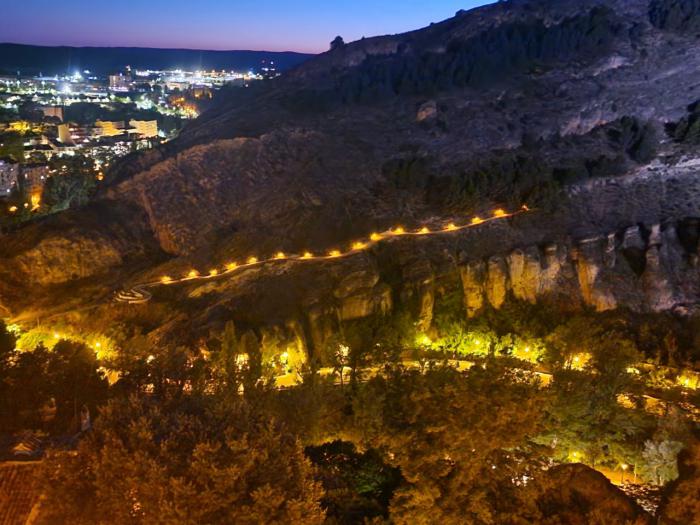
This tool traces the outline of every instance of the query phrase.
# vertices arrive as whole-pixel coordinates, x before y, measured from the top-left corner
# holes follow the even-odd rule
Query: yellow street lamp
[[[306,251],[302,256],[301,258],[304,259],[311,259],[313,256],[314,255],[310,252]]]
[[[418,232],[418,233],[423,235],[431,233],[428,227],[422,227]]]
[[[209,275],[213,277],[213,276],[217,276],[219,272],[217,269],[211,269],[209,273]]]
[[[493,215],[498,218],[506,216],[506,211],[503,209],[499,208],[499,209],[494,210]]]
[[[366,248],[368,246],[364,243],[359,241],[352,244],[352,250],[358,251],[356,250],[362,250]]]
[[[286,257],[285,253],[280,251],[275,255],[275,259],[280,260],[285,259]]]
[[[331,250],[328,255],[329,257],[334,258],[339,257],[341,254],[342,253],[338,250]]]
[[[478,225],[483,223],[484,221],[484,220],[477,216],[477,217],[472,218],[471,223],[473,225]]]
[[[247,259],[247,264],[255,264],[258,262],[258,258],[254,256],[252,256]]]
[[[622,470],[621,475],[621,484],[624,483],[624,478],[625,472],[629,467],[626,463],[622,463],[620,466],[621,470]]]
[[[238,266],[238,264],[234,262],[233,262],[226,264],[226,267],[228,271],[232,271],[236,269]]]
[[[167,276],[163,276],[162,278],[161,276],[161,283],[164,284],[168,284],[172,282],[172,281],[171,277]]]
[[[382,238],[381,234],[377,233],[372,233],[370,236],[370,240],[374,242],[380,241]]]
[[[446,231],[453,231],[457,230],[457,226],[453,223],[449,223],[445,228]]]
[[[197,270],[193,269],[188,273],[187,277],[190,279],[193,279],[198,277],[199,276],[199,272]]]

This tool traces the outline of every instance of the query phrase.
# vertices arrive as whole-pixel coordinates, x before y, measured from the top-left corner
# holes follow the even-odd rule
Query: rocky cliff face
[[[567,302],[571,305],[587,306],[602,311],[624,306],[641,311],[655,311],[682,310],[695,303],[700,287],[697,244],[683,246],[681,238],[698,238],[698,223],[695,219],[678,223],[632,226],[623,231],[577,240],[516,249],[504,256],[493,256],[488,259],[470,262],[459,268],[463,285],[465,306],[470,316],[475,316],[488,304],[498,310],[509,297],[532,303],[550,300]]]

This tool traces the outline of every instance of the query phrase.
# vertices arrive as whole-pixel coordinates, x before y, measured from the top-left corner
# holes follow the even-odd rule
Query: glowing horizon
[[[330,41],[339,34],[348,42],[366,37],[410,31],[453,16],[456,11],[490,3],[484,0],[437,0],[430,2],[415,0],[376,2],[371,0],[341,1],[321,4],[307,0],[299,0],[292,5],[282,0],[253,1],[243,0],[234,3],[223,3],[218,0],[201,0],[196,4],[182,0],[153,0],[149,2],[135,2],[127,7],[122,4],[77,0],[52,1],[46,0],[27,0],[3,6],[3,16],[0,20],[1,42],[34,45],[87,47],[137,47],[223,51],[238,50],[289,51],[317,53],[327,50]]]

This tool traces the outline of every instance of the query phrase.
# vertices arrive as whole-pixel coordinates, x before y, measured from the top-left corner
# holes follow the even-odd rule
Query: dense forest
[[[516,303],[501,311],[490,311],[478,320],[466,321],[459,304],[446,301],[436,313],[436,331],[429,337],[419,331],[406,310],[348,323],[315,360],[288,356],[248,344],[232,324],[197,348],[152,348],[144,339],[99,357],[94,345],[56,339],[28,351],[14,349],[32,344],[32,334],[0,330],[0,423],[7,431],[32,429],[54,435],[74,435],[82,407],[96,416],[93,430],[79,434],[77,456],[60,441],[41,467],[41,479],[46,495],[47,523],[257,523],[436,523],[573,523],[570,513],[586,516],[586,523],[647,523],[651,517],[591,468],[624,477],[621,465],[649,488],[658,487],[653,500],[668,523],[685,523],[686,506],[700,483],[697,428],[688,406],[698,406],[697,378],[689,369],[700,356],[695,323],[663,315],[638,316],[622,312],[562,314],[545,307]],[[293,369],[301,381],[293,388],[275,388],[275,379]],[[565,484],[572,495],[560,492]]]

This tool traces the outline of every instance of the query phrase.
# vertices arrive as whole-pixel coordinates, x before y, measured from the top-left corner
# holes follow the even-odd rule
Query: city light
[[[246,261],[248,265],[256,264],[258,262],[258,258],[254,256],[250,256]]]
[[[477,217],[472,218],[471,223],[473,225],[478,225],[483,223],[484,221],[484,220],[477,216]]]

